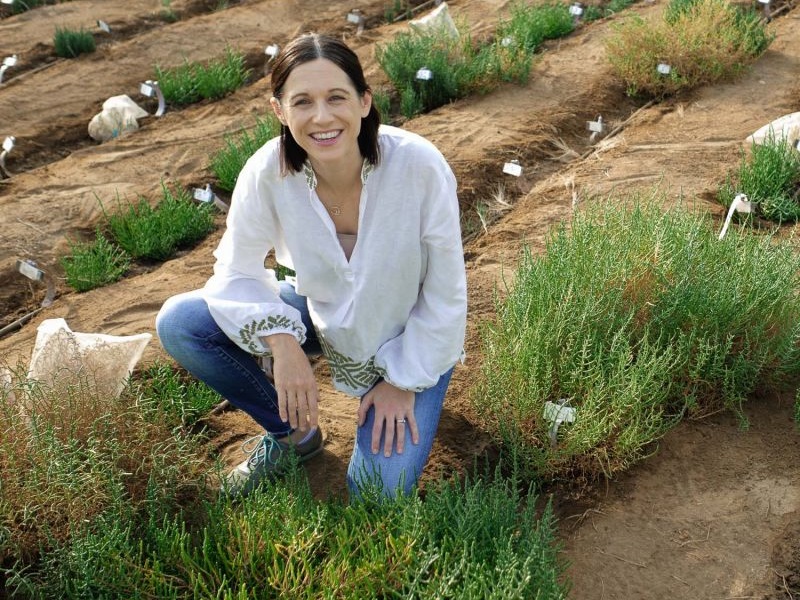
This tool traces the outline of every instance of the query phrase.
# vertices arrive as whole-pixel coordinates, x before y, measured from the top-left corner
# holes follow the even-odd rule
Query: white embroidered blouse
[[[337,389],[355,396],[363,395],[380,378],[403,390],[421,391],[429,387],[462,357],[466,317],[466,284],[455,177],[442,155],[431,143],[414,133],[383,125],[379,132],[381,159],[375,167],[364,161],[357,242],[348,262],[332,222],[316,193],[316,178],[308,162],[303,173],[280,176],[279,139],[272,139],[253,155],[239,175],[227,221],[227,228],[215,253],[214,273],[203,289],[213,319],[231,340],[253,355],[269,355],[270,349],[258,338],[278,333],[292,333],[301,344],[307,335],[297,310],[281,301],[275,272],[263,266],[267,254],[274,248],[277,262],[296,271],[296,292],[308,298],[309,311]]]

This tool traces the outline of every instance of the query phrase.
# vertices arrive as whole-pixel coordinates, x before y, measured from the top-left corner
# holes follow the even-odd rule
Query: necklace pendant
[[[341,215],[341,210],[339,206],[332,206],[330,209],[330,213],[335,216],[337,216]]]

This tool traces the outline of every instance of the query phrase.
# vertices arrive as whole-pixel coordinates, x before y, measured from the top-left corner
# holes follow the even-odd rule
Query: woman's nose
[[[325,102],[320,102],[316,105],[314,117],[317,122],[326,122],[330,118],[331,114],[329,108]]]

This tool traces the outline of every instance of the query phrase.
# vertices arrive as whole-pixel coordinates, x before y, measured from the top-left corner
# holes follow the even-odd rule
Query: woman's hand
[[[269,345],[272,352],[274,384],[277,393],[280,418],[293,428],[303,431],[318,425],[318,394],[317,383],[307,356],[294,336],[287,334],[273,334],[262,339]]]
[[[412,443],[417,444],[420,440],[414,412],[415,392],[398,389],[383,380],[365,395],[358,409],[358,425],[362,426],[366,420],[369,408],[374,406],[375,415],[372,435],[371,450],[373,454],[378,454],[381,434],[385,427],[384,445],[383,452],[385,457],[390,457],[395,440],[397,453],[402,454],[404,449],[406,428],[410,429]]]

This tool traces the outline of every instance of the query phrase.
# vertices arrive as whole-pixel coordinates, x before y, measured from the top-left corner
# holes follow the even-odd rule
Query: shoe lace
[[[247,461],[248,467],[252,470],[256,468],[262,463],[267,462],[275,466],[278,463],[272,458],[273,450],[277,450],[276,457],[280,456],[281,446],[270,433],[253,436],[243,442],[241,448],[243,453],[249,455]]]

